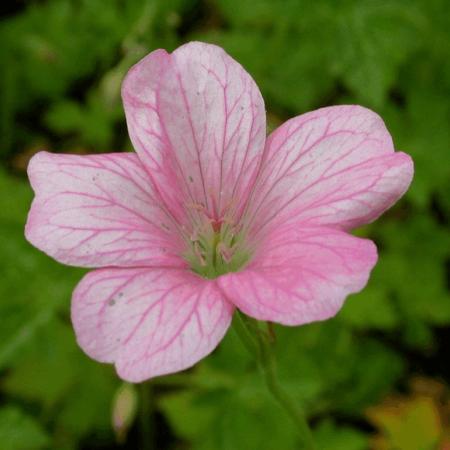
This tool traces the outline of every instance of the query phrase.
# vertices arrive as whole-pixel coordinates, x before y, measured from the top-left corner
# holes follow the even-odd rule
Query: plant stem
[[[238,313],[233,320],[233,328],[236,333],[240,339],[244,346],[249,352],[252,356],[253,355],[257,354],[258,350],[258,345],[256,341],[255,343],[254,335],[248,328],[245,318],[242,314]]]
[[[150,384],[147,381],[141,384],[140,394],[141,393],[140,413],[142,450],[154,450],[155,446],[154,435],[154,417],[151,402],[151,398],[152,392]]]
[[[257,342],[259,355],[258,362],[263,372],[268,389],[275,399],[291,418],[297,426],[301,442],[301,449],[308,450],[315,450],[316,448],[313,439],[312,433],[307,422],[306,417],[302,409],[286,392],[280,384],[277,375],[276,360],[272,345],[273,339],[269,332],[263,331],[259,326],[257,321],[239,313],[239,318],[246,327],[249,333],[253,335]]]

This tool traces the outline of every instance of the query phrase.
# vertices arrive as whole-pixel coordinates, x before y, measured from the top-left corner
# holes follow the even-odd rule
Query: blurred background
[[[263,91],[271,129],[288,118],[322,106],[353,102],[372,108],[384,118],[398,148],[413,155],[417,171],[410,191],[396,206],[375,223],[356,232],[376,240],[381,256],[366,290],[349,298],[336,319],[297,328],[275,327],[280,377],[287,392],[304,406],[311,421],[319,450],[444,450],[450,448],[450,304],[448,279],[450,240],[450,6],[449,0],[107,0],[2,1],[0,8],[0,446],[2,450],[74,449],[211,450],[297,450],[296,429],[268,395],[257,367],[232,330],[214,353],[190,371],[135,386],[120,383],[112,368],[89,360],[76,345],[69,317],[71,291],[84,272],[55,263],[24,240],[23,229],[32,196],[25,173],[28,160],[39,148],[55,152],[89,153],[131,150],[120,97],[120,83],[130,66],[155,47],[172,50],[185,41],[200,40],[220,44],[249,71]]]

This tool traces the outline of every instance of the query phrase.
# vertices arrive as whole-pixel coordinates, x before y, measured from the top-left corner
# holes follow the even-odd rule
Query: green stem
[[[277,375],[276,360],[272,345],[270,333],[264,331],[259,327],[258,322],[250,318],[239,313],[239,317],[245,325],[249,333],[252,333],[258,343],[259,357],[259,365],[263,372],[268,389],[275,399],[291,418],[297,427],[301,441],[301,449],[308,450],[315,450],[316,448],[313,439],[312,433],[307,422],[306,417],[302,409],[282,387],[279,382]]]
[[[255,342],[253,333],[249,331],[245,320],[245,316],[240,314],[236,314],[233,320],[233,328],[236,333],[240,339],[244,346],[249,352],[252,356],[253,355],[257,354],[258,350],[258,344]]]
[[[151,402],[151,397],[152,393],[150,384],[147,382],[141,384],[141,404],[140,411],[141,433],[142,447],[141,445],[142,450],[155,450],[154,431],[154,417]]]

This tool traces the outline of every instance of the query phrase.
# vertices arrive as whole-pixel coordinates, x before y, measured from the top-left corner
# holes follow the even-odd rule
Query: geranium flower
[[[35,195],[26,227],[26,237],[32,244],[64,264],[93,268],[73,291],[72,320],[79,345],[92,359],[115,364],[119,377],[134,382],[188,368],[216,348],[229,327],[235,307],[257,319],[289,325],[298,325],[329,318],[336,314],[349,294],[362,290],[377,259],[375,243],[348,234],[351,229],[374,220],[408,189],[414,169],[409,155],[395,151],[391,138],[378,114],[359,106],[327,107],[290,119],[266,138],[265,106],[258,88],[248,73],[219,47],[198,42],[186,44],[169,54],[162,50],[153,51],[130,70],[123,83],[122,93],[129,132],[136,153],[104,154],[84,156],[37,153],[30,162],[28,172]]]

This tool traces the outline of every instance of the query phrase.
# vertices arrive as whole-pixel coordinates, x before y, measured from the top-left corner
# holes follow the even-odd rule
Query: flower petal
[[[136,154],[110,154],[85,156],[73,155],[62,155],[40,152],[33,157],[28,168],[29,177],[36,195],[29,214],[25,232],[27,239],[35,246],[62,263],[85,267],[154,265],[179,266],[185,265],[179,256],[181,243],[176,238],[177,234],[167,230],[174,227],[170,217],[160,207],[146,173]]]
[[[219,47],[196,42],[181,46],[170,55],[154,52],[135,66],[124,81],[123,96],[130,136],[137,151],[150,170],[158,179],[158,186],[165,186],[169,179],[174,180],[174,173],[183,192],[183,201],[196,205],[204,205],[211,218],[220,218],[228,209],[239,210],[244,205],[257,173],[262,156],[266,133],[264,103],[258,88],[248,73]],[[166,198],[173,199],[175,195],[167,194]]]
[[[332,225],[345,229],[350,229],[374,220],[404,194],[412,179],[413,165],[409,155],[394,151],[391,138],[381,118],[370,110],[357,106],[337,106],[320,109],[289,120],[270,135],[266,145],[267,156],[255,189],[250,215],[257,218],[254,222],[260,231],[268,223],[275,225],[290,220],[300,221],[306,224]]]
[[[213,281],[205,281],[187,270],[173,269],[113,269],[95,270],[84,277],[74,292],[72,302],[72,319],[79,344],[88,355],[97,360],[104,362],[115,362],[118,373],[121,378],[133,382],[139,382],[152,377],[186,369],[211,352],[221,340],[230,324],[233,310],[233,306],[225,300]]]
[[[219,278],[218,283],[227,298],[245,313],[259,320],[267,320],[288,325],[297,325],[326,319],[336,314],[341,307],[347,295],[360,291],[367,283],[370,272],[377,260],[376,247],[372,241],[354,237],[342,231],[324,227],[303,227],[297,223],[283,226],[272,232],[249,266],[239,273],[230,273]]]
[[[170,63],[170,56],[163,48],[152,52],[132,67],[124,79],[122,86],[122,95],[127,122],[129,135],[135,149],[148,173],[149,178],[153,180],[160,196],[171,213],[181,223],[184,219],[183,194],[175,180],[177,179],[176,169],[171,158],[171,149],[163,132],[163,128],[160,120],[156,97],[159,85]]]

